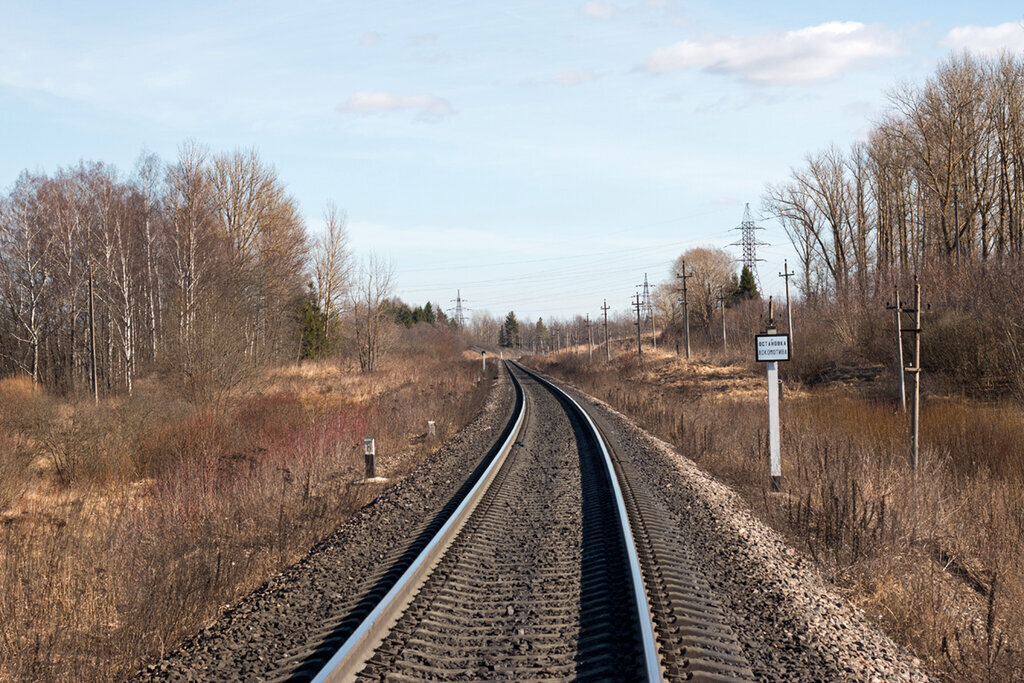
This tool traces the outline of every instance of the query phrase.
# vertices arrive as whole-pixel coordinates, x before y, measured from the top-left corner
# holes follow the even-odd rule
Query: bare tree
[[[730,289],[735,270],[735,265],[730,255],[722,249],[714,247],[699,247],[688,250],[676,259],[668,280],[658,289],[670,289],[678,300],[681,296],[680,286],[676,276],[683,272],[683,262],[685,262],[687,272],[694,276],[688,280],[688,299],[691,318],[708,333],[717,303],[717,296],[720,288]]]
[[[819,228],[817,221],[817,212],[814,204],[802,184],[794,180],[780,185],[768,185],[763,199],[763,210],[769,215],[779,219],[797,254],[802,274],[800,289],[804,298],[811,298],[818,289],[813,277],[817,269],[816,264]]]
[[[40,353],[45,322],[44,309],[53,281],[53,275],[50,269],[53,236],[38,211],[38,192],[42,179],[24,172],[19,178],[11,195],[0,211],[0,292],[16,326],[13,334],[16,339],[28,345],[30,357],[26,366],[35,382],[40,383]]]
[[[155,154],[142,153],[136,163],[134,187],[141,201],[142,238],[145,257],[145,287],[146,313],[151,359],[156,360],[158,353],[158,312],[160,308],[160,280],[158,276],[156,259],[160,245],[156,242],[160,234],[156,229],[156,224],[159,218],[160,200],[163,189],[161,182],[162,163]]]
[[[333,323],[338,317],[343,296],[350,284],[352,273],[352,262],[345,216],[332,202],[324,211],[324,232],[315,242],[313,253],[313,263],[315,287],[317,303],[325,319],[324,336],[329,342]]]
[[[307,252],[307,237],[297,205],[287,194],[273,167],[263,162],[254,149],[218,155],[213,158],[209,171],[218,236],[226,243],[230,256],[231,287],[238,296],[235,305],[245,312],[245,328],[249,343],[247,351],[250,358],[272,349],[282,336],[270,321],[279,320],[301,294],[302,281],[293,277],[304,269]]]
[[[205,286],[210,269],[210,254],[215,248],[212,226],[213,198],[206,165],[207,149],[194,141],[187,141],[179,151],[179,159],[167,171],[168,196],[166,201],[168,213],[171,268],[176,284],[176,290],[179,336],[183,340],[191,338],[199,304],[200,289]]]
[[[369,255],[360,269],[359,278],[349,294],[348,310],[348,322],[356,348],[361,371],[365,373],[373,372],[393,341],[395,334],[395,325],[388,313],[388,302],[392,292],[394,277],[394,271],[391,264],[374,255]]]

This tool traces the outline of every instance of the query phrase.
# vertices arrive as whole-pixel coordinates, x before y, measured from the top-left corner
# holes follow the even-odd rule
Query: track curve
[[[283,663],[280,680],[479,680],[483,679],[688,680],[751,680],[750,669],[707,584],[693,570],[672,539],[673,525],[660,524],[658,505],[631,484],[628,468],[602,436],[602,427],[575,398],[551,382],[517,364],[505,364],[516,386],[518,407],[503,435],[505,440],[453,514],[430,530],[442,532],[418,544],[419,554],[386,584],[377,585],[351,613],[342,616],[312,638],[319,643]]]

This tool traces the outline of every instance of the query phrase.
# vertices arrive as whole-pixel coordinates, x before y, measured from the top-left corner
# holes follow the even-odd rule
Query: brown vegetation
[[[93,401],[63,399],[43,392],[29,378],[0,380],[0,586],[0,680],[109,680],[121,677],[180,642],[275,572],[296,559],[380,489],[352,483],[363,476],[362,437],[373,434],[377,441],[379,475],[399,477],[471,418],[481,404],[488,385],[477,382],[478,364],[458,357],[449,334],[421,329],[373,374],[356,374],[334,363],[290,365],[252,379],[260,389],[226,391],[217,402],[199,401],[152,379],[138,381],[132,396]],[[437,440],[425,438],[427,419],[437,421]]]
[[[1019,494],[1024,481],[1024,426],[1016,403],[978,404],[932,396],[922,407],[922,465],[915,474],[908,467],[907,417],[897,412],[894,401],[877,396],[892,380],[869,383],[865,394],[819,378],[817,390],[804,390],[789,369],[783,406],[783,494],[771,494],[768,484],[766,391],[760,369],[740,357],[686,365],[670,354],[646,350],[642,366],[631,353],[620,353],[611,364],[587,362],[585,354],[536,357],[533,364],[610,403],[736,489],[761,518],[783,532],[817,564],[838,589],[897,639],[923,658],[940,677],[951,680],[1015,681],[1024,675],[1024,620],[1018,607],[1024,600],[1024,504]]]

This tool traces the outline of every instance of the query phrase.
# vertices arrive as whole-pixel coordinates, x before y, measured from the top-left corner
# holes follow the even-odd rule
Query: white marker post
[[[365,474],[366,479],[375,479],[375,440],[371,437],[365,437],[364,442]]]
[[[778,492],[781,487],[781,448],[779,398],[778,361],[789,361],[789,334],[779,335],[774,325],[771,299],[769,305],[769,322],[765,335],[756,335],[756,361],[767,363],[767,374],[769,409],[769,446],[771,489]]]
[[[481,351],[482,357],[482,373],[486,375],[486,351]]]

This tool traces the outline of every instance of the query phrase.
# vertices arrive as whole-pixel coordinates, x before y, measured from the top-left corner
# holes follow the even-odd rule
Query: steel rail
[[[515,366],[569,401],[589,425],[601,449],[616,503],[616,508],[630,569],[630,574],[637,617],[641,632],[641,641],[643,652],[645,679],[651,683],[664,680],[654,630],[654,620],[643,579],[643,575],[622,490],[619,483],[610,453],[600,431],[586,410],[570,395],[556,384],[515,362]]]
[[[477,482],[438,532],[378,604],[321,669],[312,680],[316,683],[352,680],[363,667],[414,597],[415,593],[428,577],[467,521],[505,461],[521,430],[527,411],[524,391],[518,380],[509,372],[520,398],[518,415],[508,437]]]

